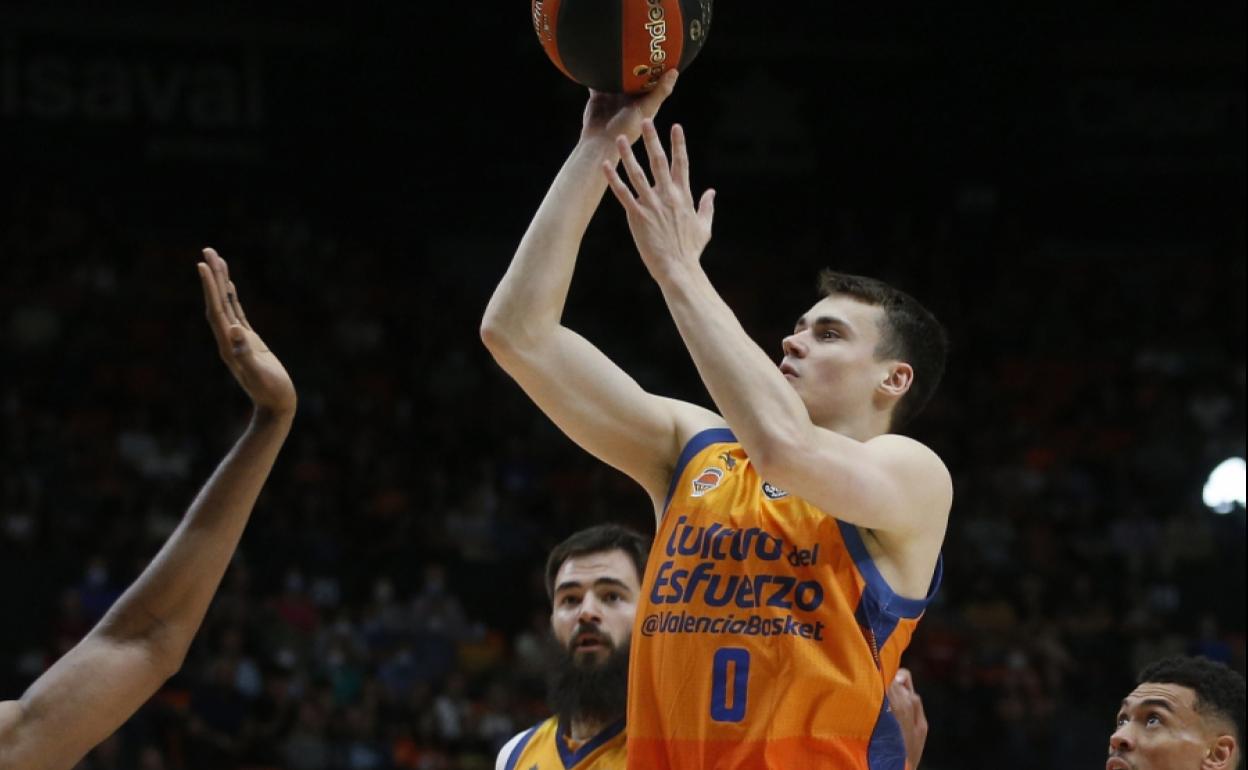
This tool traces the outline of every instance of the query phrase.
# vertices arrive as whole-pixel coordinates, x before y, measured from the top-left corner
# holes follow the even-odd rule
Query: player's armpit
[[[899,435],[889,434],[863,442],[812,425],[809,433],[776,449],[766,458],[752,458],[766,480],[804,499],[837,518],[860,527],[896,535],[917,535],[936,534],[938,543],[943,534],[952,502],[952,482],[948,469],[934,452],[919,442]]]
[[[521,344],[483,328],[483,339],[499,364],[514,378],[538,407],[569,437],[588,452],[637,481],[656,502],[664,499],[673,469],[686,440],[700,430],[724,425],[722,418],[703,407],[650,394],[584,337],[559,325],[546,334]]]
[[[114,732],[176,672],[176,662],[160,659],[147,644],[139,643],[118,644],[94,634],[90,634],[33,683],[18,701],[0,704],[0,770],[69,770],[95,746]]]

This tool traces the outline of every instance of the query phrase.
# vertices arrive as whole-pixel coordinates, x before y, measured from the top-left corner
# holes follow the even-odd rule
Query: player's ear
[[[891,362],[879,387],[888,394],[899,398],[909,390],[913,382],[914,372],[910,364],[903,362]]]
[[[1236,740],[1233,736],[1224,734],[1218,737],[1208,751],[1201,765],[1201,770],[1234,770],[1238,761],[1238,756]]]

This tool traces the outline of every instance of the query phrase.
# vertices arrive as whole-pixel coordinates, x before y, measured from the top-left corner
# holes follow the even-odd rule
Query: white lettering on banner
[[[242,52],[232,59],[220,57],[205,61],[171,55],[167,58],[157,53],[124,57],[113,54],[82,55],[63,52],[24,52],[12,35],[0,39],[0,117],[102,123],[127,123],[145,121],[164,126],[182,123],[195,128],[257,128],[265,122],[263,79],[259,55]]]

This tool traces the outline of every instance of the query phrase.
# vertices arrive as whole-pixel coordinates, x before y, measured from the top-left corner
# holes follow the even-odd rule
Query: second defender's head
[[[815,424],[842,430],[883,423],[886,430],[897,429],[916,416],[929,401],[943,375],[948,348],[947,334],[937,319],[913,297],[877,279],[829,271],[820,275],[820,291],[825,296],[797,321],[794,332],[783,340],[782,372],[797,391]]]
[[[589,666],[602,663],[620,649],[627,653],[649,546],[647,539],[630,529],[616,525],[600,525],[577,532],[552,550],[546,565],[546,587],[552,602],[551,624],[555,639],[567,652],[576,666]]]
[[[1106,770],[1235,770],[1241,766],[1245,725],[1245,679],[1223,664],[1199,657],[1176,656],[1152,663],[1139,674],[1137,687],[1123,700],[1110,741]]]

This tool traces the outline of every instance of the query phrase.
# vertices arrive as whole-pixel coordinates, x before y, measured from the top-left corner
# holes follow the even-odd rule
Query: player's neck
[[[592,739],[602,732],[607,726],[617,720],[613,719],[606,720],[573,718],[569,726],[569,737],[573,742],[582,743]]]
[[[891,414],[887,412],[872,411],[872,412],[848,416],[831,416],[817,423],[821,427],[861,442],[866,442],[872,439],[890,432],[889,425],[891,418]]]

